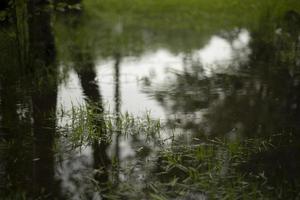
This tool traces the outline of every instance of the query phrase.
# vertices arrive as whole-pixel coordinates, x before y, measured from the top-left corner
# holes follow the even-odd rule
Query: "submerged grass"
[[[291,177],[287,176],[289,168],[285,168],[286,163],[279,159],[282,153],[294,151],[293,143],[289,143],[295,138],[286,134],[278,134],[263,138],[258,138],[230,141],[224,138],[195,137],[187,142],[183,140],[180,134],[176,134],[164,123],[159,120],[152,119],[149,113],[142,117],[133,116],[127,113],[123,114],[114,114],[104,111],[100,105],[94,105],[90,104],[71,109],[68,113],[63,110],[55,114],[58,119],[56,133],[55,157],[63,159],[56,159],[55,169],[60,172],[62,176],[66,176],[63,172],[67,172],[69,177],[67,181],[57,175],[60,182],[61,192],[59,199],[91,199],[91,195],[104,199],[152,199],[156,200],[177,199],[300,199],[300,185],[296,174]],[[19,188],[12,188],[11,192],[3,195],[0,188],[0,199],[32,199],[26,190]],[[20,146],[13,141],[3,140],[0,144],[0,151],[9,153],[0,156],[8,156]],[[45,188],[37,199],[55,199],[55,192]],[[30,170],[30,164],[37,161],[25,153],[19,156],[26,159]],[[87,162],[85,157],[87,148],[91,149],[90,155],[92,162]],[[21,143],[29,147],[34,145],[34,141],[27,144]],[[22,169],[19,169],[16,179],[21,176]],[[4,188],[10,189],[11,185],[0,185]],[[297,165],[297,160],[291,160],[292,165]],[[65,188],[65,185],[71,185],[73,189]],[[11,161],[12,166],[16,161]],[[50,196],[47,192],[54,193]],[[25,176],[30,178],[30,174]]]
[[[64,136],[68,137],[68,139],[75,148],[84,145],[84,146],[89,145],[95,140],[100,140],[107,142],[112,142],[112,137],[118,133],[122,133],[122,137],[128,138],[129,137],[141,135],[145,136],[147,141],[148,139],[160,137],[161,125],[160,120],[155,120],[151,118],[149,113],[146,113],[144,117],[136,117],[128,113],[122,114],[113,114],[110,112],[104,111],[101,106],[95,105],[84,106],[74,107],[68,112],[61,110],[58,114],[60,117],[60,124],[57,128],[59,133],[63,133]]]
[[[76,148],[90,145],[95,141],[104,141],[109,145],[115,145],[116,141],[114,139],[116,135],[124,138],[117,142],[126,141],[135,153],[131,156],[123,158],[111,158],[113,166],[104,166],[105,170],[101,170],[108,178],[104,186],[100,180],[93,176],[88,178],[95,186],[94,190],[100,192],[100,196],[109,199],[154,199],[158,200],[167,199],[294,199],[299,198],[299,182],[291,181],[284,177],[280,177],[274,181],[273,169],[263,168],[264,165],[269,166],[267,160],[263,161],[263,156],[287,147],[280,142],[282,135],[276,135],[266,138],[247,139],[233,142],[218,138],[210,139],[206,137],[200,138],[192,138],[193,142],[187,143],[182,140],[171,132],[172,137],[165,139],[162,135],[168,134],[168,128],[158,120],[152,120],[149,114],[144,117],[137,118],[128,114],[116,115],[97,111],[97,106],[85,106],[73,110],[68,116],[70,121],[58,129],[67,136],[72,147]],[[106,131],[104,136],[95,123],[100,120]],[[255,163],[255,157],[262,157],[259,163]]]

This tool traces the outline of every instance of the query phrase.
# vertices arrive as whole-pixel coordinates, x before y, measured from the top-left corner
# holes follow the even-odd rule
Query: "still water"
[[[176,73],[184,73],[190,68],[193,63],[200,64],[199,68],[203,68],[201,73],[206,77],[210,77],[217,73],[230,74],[238,73],[238,69],[239,65],[247,63],[251,52],[249,45],[251,39],[248,30],[234,30],[238,32],[233,41],[227,41],[226,39],[213,35],[206,45],[201,49],[196,49],[189,53],[179,53],[175,54],[166,49],[159,48],[151,51],[147,51],[138,57],[128,56],[120,59],[119,67],[120,95],[122,112],[128,112],[137,115],[143,114],[145,111],[149,111],[153,117],[161,119],[166,119],[166,117],[176,113],[169,112],[156,100],[154,95],[150,91],[155,88],[162,88],[165,83],[172,82],[176,82]],[[105,102],[109,105],[110,109],[114,109],[114,84],[115,70],[114,66],[116,61],[109,57],[108,59],[99,61],[95,63],[95,68],[97,76],[95,79],[100,87],[99,91],[102,95]],[[58,95],[59,103],[64,106],[69,105],[80,104],[84,102],[82,90],[78,77],[74,71],[70,71],[68,74],[69,79],[60,85]]]
[[[96,2],[88,0],[83,2],[41,4],[34,1],[4,8],[0,31],[0,194],[7,199],[161,199],[157,196],[148,195],[149,186],[159,165],[161,148],[173,145],[166,139],[171,137],[178,143],[187,147],[195,145],[194,137],[201,141],[217,137],[233,143],[255,139],[262,140],[276,135],[276,145],[272,150],[255,154],[241,167],[242,172],[258,173],[268,181],[269,187],[283,191],[275,198],[282,199],[299,199],[300,136],[300,3],[292,0],[284,2],[250,0],[247,7],[239,1],[197,2],[189,0],[185,3],[171,0],[164,2],[146,0],[142,3],[132,0],[121,2],[103,0]],[[73,144],[73,131],[66,131],[65,127],[72,122],[72,117],[64,113],[72,113],[76,108],[94,104],[100,105],[100,113],[109,113],[114,116],[116,127],[120,118],[127,113],[138,119],[149,118],[160,121],[162,127],[160,139],[154,138],[150,139],[139,129],[139,135],[122,135],[123,129],[114,132],[110,142],[92,139],[88,144]],[[205,191],[192,190],[191,196],[171,195],[173,199],[206,199]],[[98,126],[95,131],[109,133],[103,128],[104,120],[101,116],[99,121],[91,123]],[[226,151],[218,150],[218,155],[227,156]],[[221,169],[229,170],[225,161]],[[279,183],[287,184],[286,188]]]

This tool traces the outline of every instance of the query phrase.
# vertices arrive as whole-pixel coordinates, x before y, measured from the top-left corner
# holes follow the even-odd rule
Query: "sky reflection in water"
[[[249,44],[251,39],[250,34],[247,30],[241,29],[236,37],[229,41],[219,36],[212,36],[206,45],[201,49],[193,51],[189,54],[180,53],[176,55],[173,54],[166,49],[160,49],[153,51],[147,52],[139,57],[127,57],[121,58],[120,68],[121,98],[121,107],[123,113],[127,112],[139,116],[145,114],[145,111],[149,111],[152,117],[163,119],[173,113],[167,113],[161,105],[152,97],[143,92],[144,85],[151,84],[151,86],[158,86],[166,82],[174,81],[174,72],[182,73],[186,70],[191,67],[192,63],[200,63],[203,68],[202,72],[203,76],[209,77],[216,73],[232,74],[236,73],[240,65],[248,62],[251,51]],[[114,60],[111,59],[97,61],[96,65],[97,77],[95,81],[98,82],[103,98],[106,103],[106,109],[114,110]],[[83,93],[77,75],[71,70],[68,75],[68,80],[59,86],[58,99],[58,105],[70,109],[74,105],[80,105],[83,101]]]

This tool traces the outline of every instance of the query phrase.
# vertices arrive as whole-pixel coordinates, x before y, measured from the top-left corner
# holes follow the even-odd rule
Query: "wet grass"
[[[70,166],[76,159],[81,160],[86,149],[91,148],[90,156],[93,161],[82,168],[72,172],[69,184],[74,184],[84,190],[74,190],[81,199],[89,199],[93,193],[104,199],[152,199],[157,200],[180,199],[299,199],[300,184],[295,173],[292,178],[280,173],[289,170],[285,165],[284,161],[274,163],[267,158],[274,154],[274,160],[280,157],[284,149],[290,149],[294,152],[293,136],[285,134],[278,134],[263,138],[258,138],[230,141],[224,138],[210,138],[206,136],[199,136],[184,140],[186,133],[170,129],[167,124],[159,120],[153,119],[149,113],[141,117],[134,116],[127,113],[121,114],[114,114],[102,110],[100,105],[89,105],[74,108],[68,112],[62,110],[56,113],[57,124],[55,144],[53,150],[56,160],[55,167],[57,171],[68,162]],[[12,187],[8,185],[0,185],[5,193],[0,193],[1,199],[32,199],[25,189]],[[12,154],[0,156],[8,156],[13,154],[19,146],[18,141],[2,140],[0,144],[1,150]],[[34,144],[34,140],[28,144],[23,140],[22,145],[28,146],[29,151],[22,151],[22,157],[29,166],[31,162],[37,162],[35,158],[30,160],[30,146]],[[35,199],[55,199],[55,194],[49,195],[46,188]],[[71,193],[65,192],[62,188],[62,194],[56,199],[74,199]],[[127,156],[123,147],[124,142],[132,152]],[[11,169],[14,170],[13,164],[17,161],[11,160]],[[297,160],[290,161],[297,166]],[[118,147],[118,152],[113,151]]]
[[[145,113],[144,117],[136,117],[127,113],[117,115],[112,113],[108,111],[103,111],[102,106],[94,105],[82,105],[84,106],[74,107],[68,112],[61,110],[57,113],[60,118],[60,126],[58,126],[58,132],[68,138],[69,141],[73,144],[75,148],[79,146],[86,145],[90,145],[92,141],[97,140],[103,140],[106,142],[112,142],[112,138],[114,134],[121,133],[123,137],[127,138],[131,136],[139,136],[144,135],[147,139],[152,138],[159,138],[161,129],[162,129],[160,120],[152,119],[149,113]]]
[[[98,169],[110,177],[103,186],[95,176],[89,176],[89,180],[95,191],[100,191],[101,197],[109,199],[154,199],[158,200],[167,199],[295,199],[299,197],[299,182],[293,183],[286,177],[280,177],[275,182],[272,176],[273,169],[267,169],[260,166],[270,166],[262,160],[256,164],[254,158],[277,151],[287,145],[280,142],[282,135],[274,135],[267,138],[246,139],[242,141],[231,141],[221,138],[210,138],[206,137],[196,138],[191,138],[190,142],[186,142],[181,138],[185,133],[176,134],[163,123],[158,120],[154,120],[148,115],[139,118],[126,114],[118,116],[107,113],[98,114],[97,107],[90,106],[72,110],[69,114],[63,114],[69,117],[69,122],[59,129],[68,139],[71,148],[80,148],[92,145],[94,141],[102,141],[109,145],[115,145],[114,136],[121,133],[121,141],[128,141],[135,154],[122,159],[113,155],[111,159],[112,165],[106,169]],[[99,130],[95,125],[95,121],[100,118],[106,130],[106,135],[99,134]]]

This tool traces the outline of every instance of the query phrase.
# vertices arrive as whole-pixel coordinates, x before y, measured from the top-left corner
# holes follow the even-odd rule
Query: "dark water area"
[[[258,191],[254,199],[300,199],[300,2],[295,0],[279,1],[238,0],[188,1],[169,0],[161,1],[116,0],[56,1],[17,0],[0,2],[0,199],[245,199],[253,198],[251,191]],[[190,153],[187,149],[211,141],[226,141],[233,153],[222,148],[205,151],[200,160],[209,155],[213,160],[222,157],[222,164],[202,162],[186,163],[200,172],[204,169],[210,175],[215,168],[221,169],[220,177],[209,193],[206,180],[196,179],[190,174],[180,187],[191,180],[198,186],[179,189],[175,186],[187,173],[182,168],[168,167],[169,171],[161,173],[165,160],[172,161],[167,155],[182,155],[182,159],[173,160],[184,163]],[[67,125],[81,123],[63,113],[73,112],[84,105],[92,109],[93,118],[84,129],[67,129]],[[243,154],[234,144],[253,144],[248,141],[259,141],[264,150],[243,146],[244,151],[251,151],[242,162],[234,163],[235,155]],[[238,186],[233,184],[231,167],[236,167],[241,179]],[[131,130],[139,134],[124,135],[127,121],[138,123]],[[146,134],[159,132],[155,124],[158,119],[162,128],[159,137],[150,137]],[[163,193],[155,185],[172,180]],[[90,135],[84,143],[82,133],[90,131],[101,137]],[[222,191],[224,184],[231,189]],[[106,115],[113,115],[109,122]],[[133,118],[126,118],[128,112]]]

